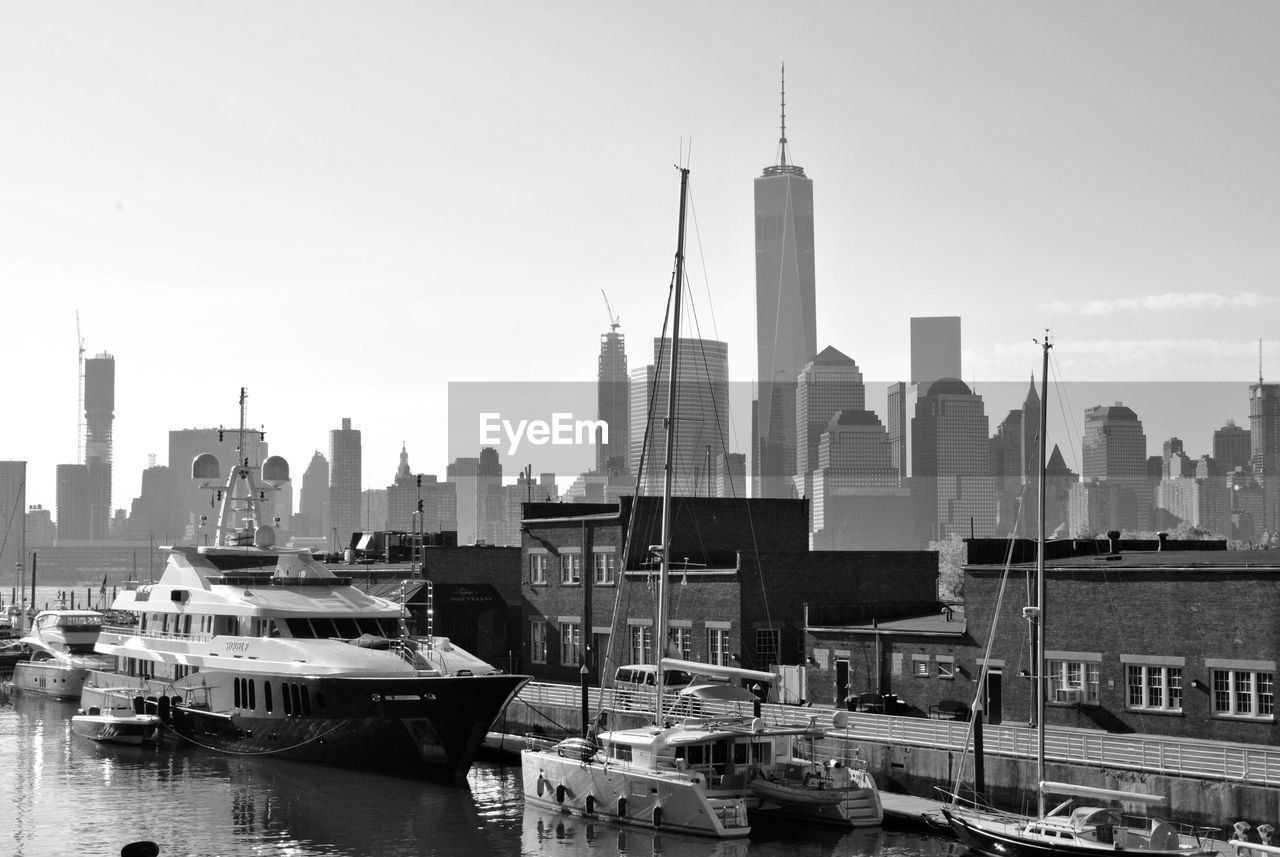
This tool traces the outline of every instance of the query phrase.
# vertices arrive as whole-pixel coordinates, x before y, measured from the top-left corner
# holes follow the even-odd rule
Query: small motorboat
[[[163,729],[160,717],[154,714],[139,714],[132,711],[124,712],[110,709],[106,711],[96,707],[79,710],[71,719],[72,730],[76,735],[100,742],[131,745],[155,745],[160,743]]]

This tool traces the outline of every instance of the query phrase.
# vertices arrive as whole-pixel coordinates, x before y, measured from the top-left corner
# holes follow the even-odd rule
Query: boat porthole
[[[653,826],[656,828],[661,826],[663,812],[661,806],[655,806],[653,810]]]
[[[594,814],[595,810],[595,799],[593,795],[588,795],[585,800],[585,810],[587,814]]]
[[[565,799],[566,791],[564,784],[557,786],[556,791],[556,799],[558,803],[563,803]]]
[[[618,818],[624,818],[627,816],[627,799],[623,797],[618,799]]]

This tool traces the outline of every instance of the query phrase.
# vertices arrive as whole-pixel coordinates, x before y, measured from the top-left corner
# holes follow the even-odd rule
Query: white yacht
[[[103,614],[90,610],[45,610],[34,616],[31,631],[19,641],[30,655],[13,664],[12,684],[15,690],[65,699],[78,699],[89,670],[111,668],[115,662],[94,653],[94,646],[103,627]]]
[[[193,475],[216,493],[222,509],[213,545],[171,547],[160,579],[123,590],[111,606],[138,618],[134,625],[104,627],[95,650],[118,661],[114,672],[91,675],[88,688],[139,689],[172,733],[196,746],[228,753],[264,755],[457,779],[464,777],[493,720],[528,678],[506,674],[439,636],[411,637],[405,628],[403,604],[366,594],[316,560],[310,551],[277,547],[273,527],[258,521],[259,502],[288,477],[287,463],[274,456],[257,466],[238,459],[221,483],[212,482],[221,470],[212,455],[201,455],[193,463]],[[241,390],[241,432],[245,432]]]

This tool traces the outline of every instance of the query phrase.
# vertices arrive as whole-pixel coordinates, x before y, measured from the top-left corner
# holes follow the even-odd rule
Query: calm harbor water
[[[614,827],[548,812],[524,811],[518,763],[479,763],[463,788],[261,757],[230,757],[182,747],[154,749],[104,746],[71,734],[69,720],[76,706],[19,693],[0,688],[0,852],[26,857],[62,855],[115,855],[129,841],[148,839],[160,843],[162,856],[212,857],[414,855],[526,855],[530,857],[694,857],[717,855],[724,857],[959,857],[963,849],[950,838],[914,829],[884,828],[858,832],[757,830],[747,842],[720,842]]]

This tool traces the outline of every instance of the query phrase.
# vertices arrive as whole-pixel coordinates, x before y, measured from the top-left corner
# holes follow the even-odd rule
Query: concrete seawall
[[[1174,823],[1219,829],[1215,839],[1233,839],[1233,824],[1243,821],[1250,825],[1250,839],[1256,841],[1256,828],[1264,823],[1280,829],[1280,789],[1237,782],[1165,775],[1076,764],[1048,763],[1043,777],[1047,780],[1167,796],[1168,807],[1155,810]],[[817,742],[817,755],[845,760],[860,759],[866,763],[882,790],[941,800],[963,766],[964,782],[972,783],[972,760],[952,749],[899,745],[850,737],[829,736]],[[1036,767],[1032,760],[992,755],[984,758],[985,788],[988,802],[1010,811],[1035,811]],[[581,708],[547,705],[534,706],[517,697],[493,728],[511,735],[536,734],[554,738],[581,734],[582,723]],[[643,715],[609,713],[608,727],[623,728],[647,722]]]

